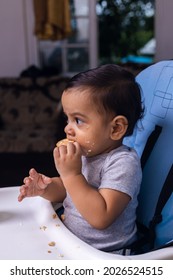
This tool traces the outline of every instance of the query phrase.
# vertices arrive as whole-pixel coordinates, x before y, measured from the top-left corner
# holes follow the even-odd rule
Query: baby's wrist
[[[84,177],[81,173],[77,173],[75,174],[68,174],[67,176],[63,176],[63,178],[61,177],[62,180],[65,188],[68,190],[68,188],[72,188],[75,187],[75,189],[77,185],[80,185],[80,183],[84,178]]]

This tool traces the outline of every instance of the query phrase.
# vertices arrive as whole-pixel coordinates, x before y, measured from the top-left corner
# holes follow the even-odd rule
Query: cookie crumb
[[[61,216],[61,220],[64,221],[65,219],[65,215],[63,213]]]
[[[53,241],[51,242],[49,242],[48,245],[51,246],[55,246],[57,244]]]
[[[42,226],[41,225],[40,230],[44,230],[44,231],[48,228],[46,226]]]
[[[53,219],[56,219],[57,218],[57,214],[55,212],[52,216]]]

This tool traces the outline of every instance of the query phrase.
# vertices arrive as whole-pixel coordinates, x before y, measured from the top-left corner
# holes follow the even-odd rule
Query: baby
[[[119,252],[125,247],[133,242],[136,237],[136,226],[135,222],[136,218],[137,198],[141,182],[142,174],[140,163],[137,153],[133,149],[123,145],[123,138],[132,134],[135,126],[143,115],[143,108],[141,98],[140,89],[132,74],[119,66],[111,64],[107,64],[75,75],[68,83],[62,95],[62,105],[64,112],[67,117],[67,124],[65,128],[66,137],[70,141],[65,145],[61,145],[54,148],[54,160],[59,176],[51,178],[39,173],[33,168],[30,170],[29,177],[24,178],[24,184],[21,186],[18,200],[21,201],[26,197],[38,195],[53,202],[63,202],[64,210],[64,223],[70,231],[84,241],[96,248],[108,252],[114,251]]]

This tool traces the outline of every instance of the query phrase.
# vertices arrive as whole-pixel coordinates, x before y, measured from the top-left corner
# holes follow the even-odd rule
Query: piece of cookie
[[[56,145],[58,147],[63,146],[61,145],[65,145],[66,146],[68,142],[73,142],[75,141],[69,140],[66,138],[67,139],[63,139],[57,142]]]

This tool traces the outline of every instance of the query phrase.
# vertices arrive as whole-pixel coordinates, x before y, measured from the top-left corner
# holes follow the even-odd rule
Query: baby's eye
[[[79,125],[83,123],[83,121],[81,119],[77,118],[75,118],[76,123]]]

